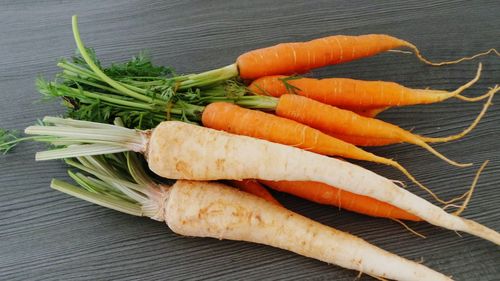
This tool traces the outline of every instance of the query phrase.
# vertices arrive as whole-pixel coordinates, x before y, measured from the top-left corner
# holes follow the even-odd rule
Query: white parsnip
[[[372,276],[411,281],[418,280],[451,280],[450,278],[423,265],[403,258],[383,250],[359,238],[313,221],[257,196],[214,182],[180,180],[171,186],[155,182],[143,169],[141,163],[135,154],[129,152],[123,156],[87,156],[65,161],[70,165],[96,177],[92,178],[80,173],[70,172],[70,175],[82,188],[54,179],[51,186],[55,189],[85,200],[132,215],[149,217],[158,221],[164,221],[172,231],[180,235],[252,242],[271,246],[294,252],[301,255],[361,272]]]
[[[398,207],[427,221],[432,224],[453,230],[466,232],[491,241],[500,246],[500,234],[495,231],[477,223],[448,213],[422,198],[398,186],[392,181],[361,167],[348,162],[320,155],[296,148],[243,136],[239,136],[226,133],[180,122],[163,122],[153,130],[146,153],[150,169],[157,174],[164,177],[178,179],[205,180],[232,179],[237,180],[251,178],[276,181],[282,180],[297,181],[317,181],[355,193],[371,197]]]
[[[432,224],[452,230],[466,232],[500,245],[500,234],[482,225],[446,212],[440,208],[400,187],[390,180],[361,167],[341,160],[324,156],[296,148],[263,140],[237,135],[176,121],[164,121],[153,130],[143,132],[121,128],[115,131],[108,127],[96,128],[95,123],[89,124],[90,131],[84,128],[87,122],[48,117],[44,120],[56,126],[57,130],[51,130],[52,127],[34,126],[26,129],[26,133],[31,134],[58,136],[57,143],[86,143],[87,148],[70,147],[65,149],[42,152],[36,155],[39,160],[67,157],[75,150],[75,156],[100,154],[103,145],[109,145],[111,150],[119,147],[144,153],[151,170],[160,176],[173,179],[200,180],[213,180],[226,179],[235,180],[248,179],[302,181],[312,181],[321,182],[354,193],[371,197],[390,204],[419,217]],[[67,137],[57,126],[67,127],[78,126],[79,130],[73,132],[73,138]],[[102,135],[106,135],[106,141],[101,140]]]
[[[164,218],[170,229],[179,234],[187,236],[206,237],[252,242],[268,245],[297,253],[297,254],[358,271],[374,276],[398,280],[450,280],[452,279],[423,265],[403,258],[381,249],[359,238],[314,221],[250,194],[213,182],[178,181],[168,192],[164,207]]]

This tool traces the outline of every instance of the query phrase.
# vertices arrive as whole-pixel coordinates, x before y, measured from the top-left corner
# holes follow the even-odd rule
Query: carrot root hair
[[[392,166],[396,168],[400,171],[408,178],[413,182],[419,187],[428,193],[437,201],[443,204],[449,204],[449,202],[442,199],[438,196],[431,190],[427,187],[421,183],[401,165],[398,162],[388,159],[388,161],[382,162],[381,163],[387,164]]]
[[[438,62],[434,62],[429,60],[422,56],[419,49],[414,45],[408,42],[406,42],[405,46],[411,49],[418,59],[426,64],[433,66],[439,66],[456,64],[465,61],[473,60],[473,59],[493,53],[497,55],[498,56],[500,56],[500,53],[494,48],[492,48],[486,51],[470,56],[463,57],[455,60]]]
[[[434,155],[439,158],[451,165],[459,167],[468,167],[473,165],[473,163],[460,163],[450,159],[445,156],[436,150],[424,141],[418,137],[417,136],[417,140],[412,140],[408,141],[423,148],[427,150]]]
[[[457,210],[451,214],[453,214],[459,216],[465,209],[469,203],[478,181],[481,173],[482,173],[486,166],[489,162],[489,160],[485,160],[478,170],[470,187],[467,191],[460,196],[459,196],[448,201],[448,202],[449,203],[442,207],[443,211],[451,207],[457,208]],[[465,198],[464,202],[460,205],[453,204],[453,202],[464,199]]]
[[[469,102],[474,102],[482,100],[486,98],[491,97],[489,96],[493,94],[490,92],[492,91],[488,91],[488,92],[484,94],[477,97],[470,97],[464,96],[460,94],[456,95],[455,97],[461,100]],[[498,86],[497,84],[496,86],[494,88]],[[492,90],[492,88],[490,88],[490,90]]]
[[[486,93],[477,97],[468,97],[461,95],[460,94],[455,96],[457,98],[464,101],[471,102],[475,102],[480,101],[484,99],[489,97],[490,96],[489,92]]]
[[[392,218],[390,219],[398,223],[404,227],[407,230],[411,233],[421,238],[426,239],[426,236],[418,232],[407,225],[407,224],[400,220],[398,219]]]
[[[499,85],[495,85],[495,87],[491,88],[486,95],[490,97],[488,99],[485,103],[481,111],[477,116],[473,122],[464,130],[461,133],[445,137],[426,137],[420,136],[421,140],[428,143],[432,143],[447,142],[459,139],[465,136],[475,128],[483,117],[492,103],[492,100],[494,96],[500,89]]]
[[[488,93],[481,96],[473,98],[466,97],[461,95],[462,92],[470,87],[477,82],[480,78],[482,70],[482,63],[479,63],[477,71],[475,77],[471,80],[458,88],[454,91],[451,92],[451,97],[455,97],[461,99],[465,101],[471,101],[469,102],[478,101],[488,97]]]
[[[466,198],[462,204],[459,209],[452,213],[454,215],[459,216],[466,208],[470,201],[480,176],[480,175],[483,171],[489,162],[489,160],[486,160],[480,167],[476,173],[476,174],[470,188],[465,194],[467,194]]]

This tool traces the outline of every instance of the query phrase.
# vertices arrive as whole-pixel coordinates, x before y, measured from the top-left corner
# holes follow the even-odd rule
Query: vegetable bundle
[[[499,88],[495,86],[488,92],[476,97],[463,96],[463,92],[479,80],[482,69],[481,63],[474,78],[454,91],[411,89],[391,82],[330,78],[320,80],[287,75],[306,72],[313,68],[350,61],[400,47],[411,48],[420,60],[431,65],[453,64],[497,51],[493,49],[483,53],[449,62],[433,63],[422,57],[417,48],[410,43],[387,35],[333,36],[302,43],[288,43],[249,52],[240,56],[235,64],[198,74],[178,75],[171,69],[153,65],[149,59],[141,55],[126,63],[103,67],[92,50],[85,47],[80,37],[76,17],[73,17],[73,32],[80,56],[57,63],[62,70],[54,82],[37,80],[38,90],[47,97],[62,97],[71,119],[45,117],[43,125],[28,127],[25,132],[36,136],[26,138],[50,143],[58,148],[36,154],[37,160],[66,159],[68,164],[95,177],[69,172],[83,189],[55,180],[52,187],[82,199],[133,215],[147,216],[167,223],[174,232],[184,235],[241,240],[271,245],[378,277],[402,280],[451,280],[446,276],[383,251],[361,240],[306,219],[283,208],[261,184],[323,204],[333,205],[364,214],[398,220],[425,221],[451,230],[466,232],[500,245],[500,233],[475,222],[458,216],[468,203],[484,163],[478,171],[470,190],[460,197],[447,201],[438,197],[396,161],[375,155],[356,146],[386,145],[403,142],[421,146],[450,164],[463,167],[471,165],[454,162],[432,148],[429,143],[454,141],[470,133],[484,116]],[[472,102],[487,100],[475,120],[462,132],[446,137],[428,137],[415,134],[373,117],[390,107],[441,102],[451,98]],[[441,203],[448,204],[464,198],[462,206],[452,214],[399,186],[396,182],[340,159],[329,156],[377,162],[395,167]],[[132,151],[144,154],[149,169],[161,177],[180,180],[172,186],[162,185],[149,178]],[[5,131],[0,149],[8,150],[18,141]],[[207,181],[226,180],[246,193],[238,192],[219,183]],[[285,229],[284,237],[275,236],[276,229]],[[118,122],[119,126],[104,123]]]
[[[80,173],[68,172],[82,188],[54,179],[51,184],[52,188],[91,202],[135,216],[146,216],[158,221],[164,221],[172,231],[181,235],[245,241],[264,244],[288,250],[304,256],[312,257],[326,262],[336,264],[371,275],[401,280],[451,280],[445,276],[413,261],[407,260],[376,247],[357,237],[321,224],[251,195],[214,182],[180,180],[171,186],[155,182],[143,169],[135,154],[129,153],[123,155],[88,156],[66,161],[69,165],[89,173],[90,177]]]
[[[327,157],[289,146],[231,134],[178,121],[164,121],[151,131],[139,131],[84,121],[47,117],[43,119],[48,126],[33,126],[26,128],[25,134],[45,136],[44,140],[69,147],[37,153],[36,160],[44,160],[93,155],[113,152],[132,151],[143,153],[147,159],[149,170],[164,178],[190,180],[253,179],[276,181],[287,179],[294,181],[313,181],[335,186],[350,192],[371,197],[398,207],[433,224],[453,230],[467,232],[491,241],[500,245],[500,234],[479,224],[448,213],[438,207],[400,187],[392,181],[360,167],[338,159]]]

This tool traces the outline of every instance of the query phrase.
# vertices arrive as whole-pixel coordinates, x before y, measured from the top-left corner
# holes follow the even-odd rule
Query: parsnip
[[[76,161],[68,160],[67,163],[93,175],[98,179],[90,179],[86,176],[70,173],[78,183],[87,188],[91,186],[91,192],[57,180],[52,183],[53,188],[88,201],[134,215],[150,217],[159,221],[165,221],[171,230],[183,236],[208,237],[253,242],[267,245],[291,251],[301,255],[365,273],[369,275],[399,280],[451,280],[451,279],[421,264],[403,258],[383,250],[359,238],[313,221],[254,195],[214,182],[192,181],[179,180],[172,186],[161,185],[154,182],[144,173],[133,154],[129,154],[127,158],[129,174],[122,174],[123,167],[115,168],[116,162],[111,162],[105,157],[81,157]]]
[[[365,273],[374,276],[398,280],[451,280],[450,278],[434,271],[425,266],[390,253],[370,244],[362,239],[321,224],[254,196],[223,185],[209,182],[178,181],[171,189],[165,202],[164,213],[165,220],[170,228],[175,232],[182,235],[223,239],[238,240],[263,244],[291,251],[298,254]]]
[[[103,147],[107,146],[111,149],[133,150],[145,154],[151,170],[160,176],[173,179],[204,180],[230,179],[234,180],[247,179],[303,181],[317,181],[355,193],[371,197],[395,206],[419,217],[432,224],[452,230],[466,232],[500,245],[500,233],[475,222],[447,213],[442,209],[398,186],[392,181],[363,168],[347,162],[288,146],[248,137],[235,135],[181,122],[171,121],[163,122],[153,130],[142,132],[121,128],[114,130],[108,124],[100,130],[95,123],[49,117],[44,120],[57,126],[55,127],[33,126],[26,129],[26,133],[44,135],[59,136],[56,141],[60,143],[94,143],[69,148],[38,153],[37,158],[41,160],[103,153]]]

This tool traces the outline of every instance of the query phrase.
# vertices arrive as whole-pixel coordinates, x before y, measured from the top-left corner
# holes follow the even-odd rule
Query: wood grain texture
[[[285,1],[269,3],[265,1],[56,1],[0,1],[0,127],[21,129],[45,115],[56,115],[63,111],[56,102],[40,102],[33,82],[37,74],[52,77],[57,71],[55,64],[58,58],[73,54],[74,48],[69,17],[76,12],[80,17],[80,27],[84,41],[95,49],[104,62],[122,61],[144,49],[149,50],[156,63],[173,66],[180,72],[202,71],[232,63],[243,51],[286,41],[306,40],[331,34],[387,33],[414,42],[430,59],[443,60],[471,54],[493,47],[500,48],[500,1]],[[278,280],[353,280],[357,273],[261,245],[209,239],[183,238],[174,234],[163,224],[122,214],[80,201],[48,189],[50,178],[67,179],[64,163],[58,161],[34,163],[34,152],[41,149],[41,145],[21,144],[15,152],[0,158],[0,280]],[[290,196],[274,193],[285,206],[311,218],[359,236],[383,248],[414,260],[423,257],[426,265],[461,280],[500,280],[500,253],[498,247],[468,235],[463,236],[422,223],[410,223],[413,228],[429,237],[423,240],[413,236],[392,221],[372,218],[313,204]],[[434,146],[452,159],[479,163],[488,158],[492,161],[484,173],[465,216],[500,231],[500,214],[496,208],[500,205],[500,105],[495,104],[473,134],[459,141]],[[411,87],[431,87],[439,89],[454,89],[473,76],[478,61],[438,68],[422,65],[411,55],[388,53],[356,62],[317,70],[311,74],[321,77],[333,76],[395,81]],[[421,149],[406,145],[370,149],[381,155],[395,158],[440,195],[448,199],[463,192],[471,182],[476,168],[460,169],[449,166]],[[481,104],[448,101],[442,104],[395,109],[383,114],[382,118],[423,134],[444,135],[461,131],[481,108]],[[484,71],[482,78],[467,94],[479,94],[500,81],[500,59],[493,57],[483,57]],[[401,179],[402,175],[388,167],[358,162],[363,165],[390,178]],[[418,194],[425,195],[410,186]]]

